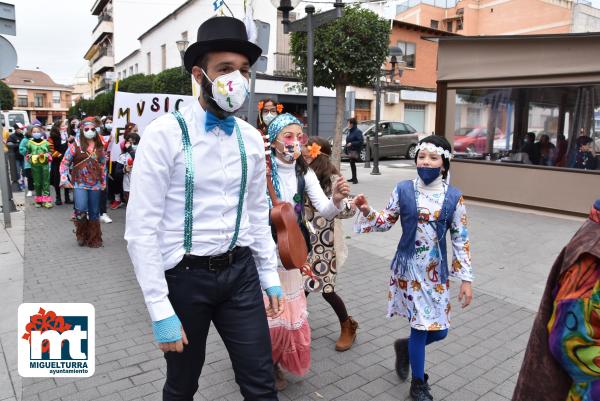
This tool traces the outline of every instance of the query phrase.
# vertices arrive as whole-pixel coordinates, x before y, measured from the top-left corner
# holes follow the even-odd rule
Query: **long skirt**
[[[308,316],[306,296],[305,296],[302,276],[299,270],[286,270],[280,267],[278,271],[281,283],[285,305],[283,314],[275,319],[268,319],[270,333],[271,337],[273,362],[290,373],[301,376],[307,373],[310,367],[310,353],[311,333],[307,318]],[[264,296],[266,306],[269,302],[268,297]]]

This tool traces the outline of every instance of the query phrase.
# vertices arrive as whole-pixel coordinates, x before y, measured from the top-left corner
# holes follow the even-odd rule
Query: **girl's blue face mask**
[[[425,184],[425,185],[429,185],[430,184],[438,178],[441,172],[441,168],[439,167],[435,168],[431,167],[417,167],[417,172],[420,178]]]

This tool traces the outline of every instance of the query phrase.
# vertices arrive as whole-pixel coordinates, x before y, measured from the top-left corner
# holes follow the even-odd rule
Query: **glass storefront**
[[[497,163],[511,163],[552,167],[592,170],[600,170],[600,85],[559,86],[498,88],[483,88],[455,89],[455,113],[453,133],[453,147],[457,158],[481,160]]]

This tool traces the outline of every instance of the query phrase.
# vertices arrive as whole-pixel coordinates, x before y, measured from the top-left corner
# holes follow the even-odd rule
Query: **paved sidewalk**
[[[431,379],[435,400],[468,400],[505,401],[511,397],[534,315],[550,266],[562,247],[581,224],[582,219],[571,219],[495,208],[467,203],[471,224],[471,236],[476,278],[474,304],[463,311],[455,302],[453,328],[446,340],[428,347],[426,367]],[[123,237],[125,210],[110,211],[115,223],[103,225],[105,246],[96,250],[78,247],[73,238],[69,207],[63,206],[48,210],[28,208],[25,233],[24,302],[90,302],[96,307],[97,365],[95,376],[85,379],[23,379],[23,400],[160,400],[165,373],[165,363],[152,338],[149,318],[125,248]],[[339,325],[333,312],[320,296],[314,294],[309,297],[310,322],[312,329],[312,367],[304,378],[291,378],[291,384],[280,396],[280,400],[375,400],[382,401],[405,400],[408,395],[409,383],[400,383],[393,370],[394,360],[392,342],[410,332],[407,323],[401,318],[385,319],[389,263],[401,232],[397,226],[388,233],[356,236],[350,232],[350,220],[345,222],[348,237],[349,257],[339,276],[338,292],[345,301],[349,312],[360,324],[356,346],[344,353],[334,352],[334,343],[339,333]],[[206,363],[195,400],[241,400],[228,357],[220,339],[213,328],[207,349]],[[359,184],[352,189],[366,193],[374,206],[383,208],[396,181],[413,176],[415,171],[400,160],[382,168],[383,176],[368,176],[365,169],[359,169]],[[453,285],[454,298],[458,286]]]

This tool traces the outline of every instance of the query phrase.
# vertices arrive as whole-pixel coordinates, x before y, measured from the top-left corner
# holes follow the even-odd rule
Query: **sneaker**
[[[49,209],[53,207],[54,205],[50,202],[45,202],[41,205],[45,208]]]
[[[105,224],[112,223],[113,220],[105,213],[100,216],[100,221]]]
[[[32,192],[33,191],[27,191],[26,196],[27,197],[31,197],[33,195]]]
[[[111,209],[114,210],[115,210],[122,206],[122,202],[116,200],[112,202],[110,206]]]
[[[36,208],[41,208],[42,206],[42,204],[37,202],[34,204]]]

